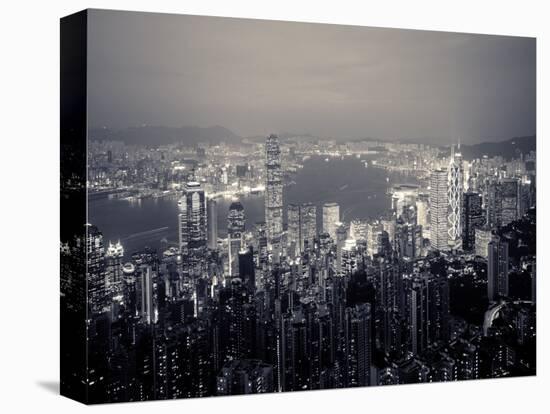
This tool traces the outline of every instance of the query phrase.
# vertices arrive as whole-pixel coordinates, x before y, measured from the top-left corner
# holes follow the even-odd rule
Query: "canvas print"
[[[88,9],[61,20],[61,393],[88,404],[531,376],[536,374],[536,48],[535,38]]]

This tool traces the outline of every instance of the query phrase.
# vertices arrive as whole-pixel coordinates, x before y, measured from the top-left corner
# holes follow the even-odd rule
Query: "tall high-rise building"
[[[124,249],[120,242],[114,243],[109,242],[106,252],[107,278],[107,286],[106,286],[108,293],[112,296],[120,294],[122,291],[122,262],[124,254]]]
[[[483,226],[484,222],[482,207],[482,201],[480,193],[470,192],[466,192],[463,196],[463,232],[462,239],[463,237],[462,247],[464,251],[472,251],[475,247],[475,229]]]
[[[347,275],[351,275],[355,273],[358,269],[357,256],[357,242],[352,239],[346,239],[341,250],[341,268],[342,274]]]
[[[244,208],[239,201],[233,201],[229,207],[228,220],[228,246],[229,272],[230,276],[237,276],[239,273],[239,266],[238,253],[243,249],[245,226],[245,215]]]
[[[140,288],[141,294],[141,315],[142,321],[146,324],[150,324],[155,322],[154,307],[153,279],[153,275],[151,266],[146,266],[141,273],[141,284]]]
[[[95,314],[103,312],[107,303],[105,271],[105,252],[103,240],[103,235],[95,225],[87,225],[86,230],[86,247],[87,269],[87,274],[88,304],[88,308],[92,314]]]
[[[448,340],[449,334],[449,287],[448,282],[445,276],[438,276],[426,273],[413,279],[407,292],[407,297],[406,301],[409,305],[410,351],[416,355],[421,353],[436,341]]]
[[[502,188],[499,182],[495,181],[489,181],[487,184],[487,198],[485,203],[486,215],[486,223],[490,228],[494,228],[498,227],[502,225]]]
[[[430,214],[431,218],[430,235],[431,244],[432,248],[439,250],[444,250],[448,249],[448,241],[449,237],[448,232],[448,176],[447,171],[441,170],[437,170],[432,172],[430,179]]]
[[[305,203],[300,205],[296,204],[289,204],[287,208],[287,243],[290,250],[289,253],[297,254],[304,251],[306,246],[311,247],[317,234],[317,225],[316,206],[311,203]]]
[[[346,308],[345,321],[345,334],[346,352],[347,350],[345,373],[347,381],[346,385],[350,387],[370,385],[370,375],[372,356],[372,329],[371,325],[372,317],[370,304],[364,303],[351,308]]]
[[[507,297],[509,293],[509,247],[507,242],[498,238],[494,238],[488,245],[488,259],[487,266],[488,288],[488,298],[490,302],[496,302],[500,296]]]
[[[290,256],[295,255],[300,253],[301,249],[301,236],[300,213],[300,206],[297,204],[289,204],[287,208],[287,243]]]
[[[249,249],[244,249],[239,252],[238,256],[239,266],[239,277],[244,285],[248,290],[250,292],[254,295],[256,283],[255,278],[255,272],[254,259],[252,247],[247,248]]]
[[[280,239],[283,229],[283,177],[281,163],[281,152],[278,137],[272,134],[267,138],[265,146],[266,160],[266,179],[265,202],[265,217],[269,250],[274,243],[280,243]]]
[[[448,225],[448,244],[453,248],[457,249],[461,248],[462,242],[462,228],[463,186],[464,176],[462,156],[460,152],[460,143],[456,152],[452,145],[450,162],[448,168]]]
[[[306,250],[306,246],[309,248],[313,248],[314,240],[317,234],[317,223],[316,206],[311,203],[305,203],[300,206],[300,215],[302,251]]]
[[[417,224],[422,227],[422,237],[429,238],[429,230],[430,225],[429,220],[429,195],[423,193],[418,196],[416,203],[416,208]]]
[[[185,185],[183,194],[178,203],[179,211],[179,242],[180,252],[184,255],[188,255],[199,249],[206,247],[207,243],[207,216],[205,192],[200,183],[196,182],[189,182]]]
[[[395,186],[392,190],[392,210],[394,210],[398,218],[403,214],[403,210],[411,206],[414,206],[416,202],[418,196],[419,188],[417,185],[407,184],[402,184]]]
[[[338,275],[342,275],[343,249],[345,245],[345,241],[347,240],[347,230],[345,225],[341,224],[337,229],[337,234],[335,244],[336,242],[336,251],[337,255],[336,260],[336,272]]]
[[[329,234],[333,240],[336,240],[336,231],[338,227],[340,220],[340,206],[336,203],[325,203],[322,208],[322,231]]]
[[[368,236],[368,222],[365,220],[353,219],[350,224],[350,238],[357,240],[361,240],[366,241]]]
[[[208,199],[207,202],[208,212],[207,216],[209,219],[207,220],[208,234],[207,238],[208,240],[208,247],[211,249],[217,249],[218,235],[217,210],[218,210],[217,201],[213,199]]]
[[[488,258],[488,245],[492,238],[492,232],[490,228],[486,227],[479,227],[474,229],[475,237],[475,254],[486,259]]]
[[[518,179],[512,178],[507,179],[503,179],[500,184],[501,188],[502,202],[501,225],[504,226],[519,218],[520,206],[520,183]]]

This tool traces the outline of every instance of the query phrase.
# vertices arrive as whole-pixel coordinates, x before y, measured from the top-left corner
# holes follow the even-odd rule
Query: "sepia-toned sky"
[[[536,47],[534,38],[524,38],[254,20],[91,10],[88,26],[88,81],[90,126],[119,128],[145,124],[177,127],[186,125],[203,126],[222,125],[242,136],[263,135],[273,132],[310,133],[321,137],[348,138],[419,139],[449,143],[458,139],[466,143],[497,140],[535,133],[536,79]]]

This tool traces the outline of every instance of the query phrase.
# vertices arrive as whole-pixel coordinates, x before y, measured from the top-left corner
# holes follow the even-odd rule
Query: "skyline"
[[[535,134],[535,39],[515,37],[257,20],[104,11],[92,10],[90,16],[88,76],[90,125],[117,129],[145,124],[172,127],[221,125],[243,137],[286,131],[336,139],[372,138],[376,139],[437,141],[447,145],[460,139],[464,144],[495,141]]]

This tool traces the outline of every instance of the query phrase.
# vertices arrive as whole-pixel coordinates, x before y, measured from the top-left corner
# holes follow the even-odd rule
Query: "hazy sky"
[[[120,128],[142,124],[172,126],[194,125],[203,126],[222,125],[243,136],[258,135],[284,131],[338,138],[441,139],[442,144],[458,138],[467,143],[535,134],[535,73],[536,48],[535,39],[435,32],[175,15],[102,11],[92,10],[89,23],[89,61],[88,65],[90,125]]]

